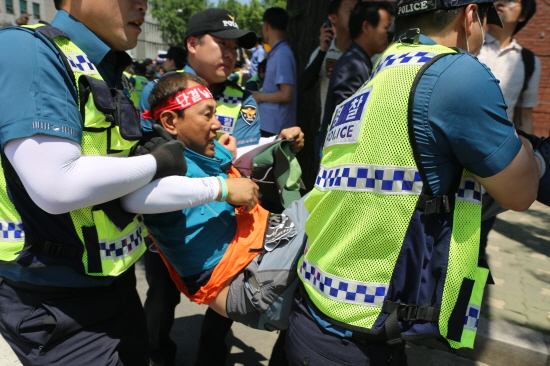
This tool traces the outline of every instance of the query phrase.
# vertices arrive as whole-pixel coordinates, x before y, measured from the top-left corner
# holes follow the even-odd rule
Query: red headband
[[[177,111],[185,109],[204,100],[214,99],[209,90],[204,85],[198,85],[178,92],[174,95],[168,97],[155,107],[153,111],[145,110],[142,116],[145,119],[150,119],[159,120],[162,112],[168,110],[173,111]]]

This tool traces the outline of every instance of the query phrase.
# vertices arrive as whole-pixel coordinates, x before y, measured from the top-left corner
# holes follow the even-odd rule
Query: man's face
[[[63,8],[76,18],[86,26],[105,43],[114,50],[119,51],[124,51],[134,48],[137,44],[138,35],[142,32],[140,27],[144,22],[145,13],[148,7],[146,0],[82,0],[77,4],[74,0],[65,2]],[[66,4],[69,8],[64,8]]]
[[[200,102],[186,109],[182,118],[176,117],[174,124],[178,141],[184,142],[187,148],[199,154],[210,157],[213,157],[215,153],[214,148],[214,141],[217,135],[216,132],[222,127],[215,114],[216,108],[216,102],[212,99],[208,99]],[[199,84],[189,81],[187,87],[192,87]]]
[[[237,53],[238,43],[236,39],[224,39],[206,34],[200,40],[196,37],[191,37],[188,39],[189,61],[191,66],[199,76],[203,78],[211,85],[218,84],[224,82],[234,69],[237,57]]]
[[[29,16],[27,15],[23,16],[22,16],[19,18],[17,23],[20,25],[27,25],[29,21]]]
[[[515,25],[519,22],[522,21],[526,18],[521,15],[522,7],[521,1],[495,1],[494,5],[502,21],[503,25],[511,24],[515,29]]]
[[[174,60],[167,58],[164,64],[164,67],[167,72],[176,69],[176,65],[174,61]]]
[[[387,11],[383,9],[378,10],[380,18],[378,25],[374,27],[367,23],[367,34],[368,36],[367,53],[370,57],[383,52],[388,46],[388,36],[387,32],[391,25],[393,21],[392,17]]]
[[[338,10],[337,14],[330,14],[329,17],[333,24],[336,29],[337,34],[344,35],[349,35],[349,29],[348,27],[350,15],[358,1],[356,0],[343,0]]]

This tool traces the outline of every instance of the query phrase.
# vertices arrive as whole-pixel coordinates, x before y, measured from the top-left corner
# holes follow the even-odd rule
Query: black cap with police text
[[[471,4],[477,4],[488,3],[493,4],[495,0],[397,0],[396,9],[397,7],[397,17],[413,15],[424,12],[429,11],[443,9],[448,9],[465,6]],[[487,23],[496,25],[503,28],[502,22],[494,5],[489,8],[487,15]]]
[[[161,54],[158,55],[159,58],[166,59],[170,59],[175,61],[176,63],[181,62],[185,62],[186,57],[186,53],[184,49],[180,47],[174,46],[173,46],[168,49],[167,53]]]
[[[193,15],[188,22],[186,32],[184,38],[186,40],[191,36],[196,36],[204,34],[208,34],[217,37],[227,39],[237,39],[239,46],[248,49],[253,48],[256,44],[257,38],[254,32],[239,29],[234,17],[229,11],[217,8],[210,8]]]

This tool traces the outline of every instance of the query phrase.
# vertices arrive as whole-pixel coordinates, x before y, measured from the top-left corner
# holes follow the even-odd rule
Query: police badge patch
[[[246,123],[250,125],[256,121],[257,115],[257,107],[253,105],[249,104],[247,104],[241,108],[241,117]]]

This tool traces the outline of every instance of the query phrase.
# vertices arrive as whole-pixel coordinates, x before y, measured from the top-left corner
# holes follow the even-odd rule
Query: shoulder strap
[[[416,164],[423,182],[423,192],[417,204],[417,209],[424,211],[426,215],[435,214],[451,211],[454,205],[454,191],[459,187],[461,175],[456,176],[451,188],[457,188],[450,190],[449,194],[442,196],[434,196],[427,177],[418,148],[414,128],[414,99],[417,87],[423,75],[429,67],[442,58],[449,55],[454,55],[457,53],[443,53],[434,57],[423,65],[417,74],[413,82],[409,96],[408,107],[408,130],[410,142]]]
[[[64,53],[55,42],[53,38],[60,36],[64,37],[70,40],[70,37],[60,30],[48,24],[34,28],[30,28],[37,31],[43,35],[47,39],[51,42],[51,43],[57,50],[60,54],[65,67],[75,87],[78,87],[74,73],[71,67],[68,62],[67,58],[63,56]]]
[[[530,80],[534,72],[535,64],[535,56],[533,52],[526,48],[522,46],[521,53],[522,59],[524,66],[524,81],[523,86],[521,92],[523,93],[527,88]]]
[[[227,84],[227,86],[230,86],[244,93],[244,92],[243,88],[236,82],[228,79],[225,81]]]

